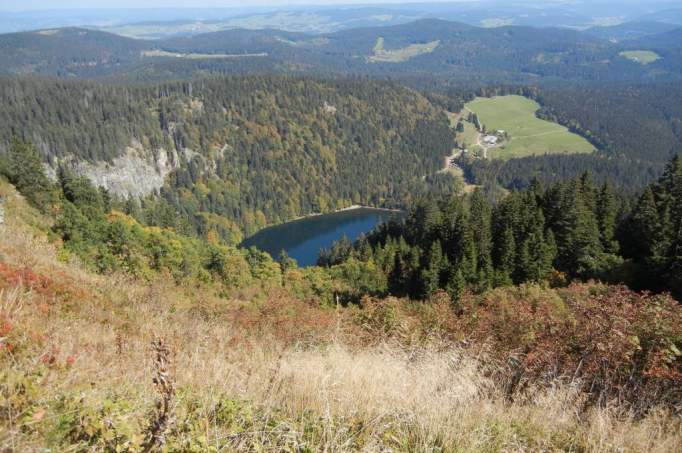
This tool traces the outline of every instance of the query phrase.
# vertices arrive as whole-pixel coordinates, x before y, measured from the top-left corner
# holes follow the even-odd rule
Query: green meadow
[[[540,119],[535,115],[540,106],[536,102],[521,96],[511,95],[488,98],[478,98],[466,104],[465,108],[477,114],[481,123],[485,126],[488,131],[504,130],[509,136],[509,140],[500,146],[488,149],[488,157],[501,159],[518,158],[532,155],[589,153],[595,151],[595,147],[584,138],[571,132],[565,127],[558,124]]]

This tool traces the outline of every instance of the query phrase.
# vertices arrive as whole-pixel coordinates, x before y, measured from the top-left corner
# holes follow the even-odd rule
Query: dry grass
[[[582,411],[582,395],[568,384],[528,392],[526,397],[509,402],[502,388],[484,375],[486,360],[451,343],[435,340],[409,347],[384,341],[365,346],[352,341],[354,331],[335,327],[336,313],[321,310],[318,336],[296,336],[296,326],[282,321],[284,310],[255,311],[255,302],[219,299],[208,289],[178,287],[164,277],[146,286],[122,276],[94,277],[75,264],[63,265],[45,237],[19,222],[8,222],[0,241],[1,262],[30,268],[54,280],[38,292],[23,284],[0,290],[0,320],[7,317],[13,328],[7,338],[17,345],[15,351],[0,357],[0,450],[37,451],[42,448],[103,451],[115,446],[125,451],[139,451],[157,399],[152,382],[155,372],[155,358],[149,344],[162,335],[169,350],[169,373],[174,377],[173,424],[165,433],[168,449],[183,451],[426,451],[641,451],[667,452],[682,451],[682,424],[679,418],[661,410],[637,420],[617,407]],[[23,376],[35,387],[21,403],[11,376]],[[258,304],[282,304],[280,296],[273,293]],[[349,317],[341,312],[338,324],[347,324]],[[268,322],[253,323],[253,316]]]

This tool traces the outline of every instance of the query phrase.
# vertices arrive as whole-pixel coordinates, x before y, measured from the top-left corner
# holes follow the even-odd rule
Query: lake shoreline
[[[283,223],[293,222],[299,220],[320,216],[361,209],[367,209],[388,212],[405,212],[405,210],[392,208],[386,208],[376,207],[361,205],[352,205],[345,208],[338,209],[333,211],[313,213],[300,216],[290,219]],[[279,224],[271,225],[272,226],[276,226]]]
[[[275,257],[279,257],[283,250],[288,256],[296,260],[300,267],[315,266],[319,257],[320,250],[329,248],[344,236],[353,241],[363,235],[369,234],[377,225],[387,222],[393,218],[401,218],[405,215],[404,211],[387,208],[373,208],[360,205],[352,205],[329,213],[309,215],[277,225],[263,229],[243,241],[240,246],[244,248],[254,247]]]

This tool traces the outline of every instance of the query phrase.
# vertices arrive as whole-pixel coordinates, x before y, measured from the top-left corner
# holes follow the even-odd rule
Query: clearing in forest
[[[398,63],[406,61],[419,55],[430,53],[434,51],[439,45],[441,41],[436,41],[420,44],[412,44],[403,48],[388,50],[384,48],[384,37],[379,37],[373,49],[374,54],[368,58],[368,62]]]
[[[619,54],[621,56],[642,65],[646,65],[654,62],[662,58],[656,53],[652,51],[644,50],[636,50],[634,51],[624,51]]]
[[[536,102],[522,96],[511,95],[488,98],[478,98],[466,104],[465,109],[475,113],[478,117],[480,123],[491,133],[502,131],[507,137],[500,145],[487,148],[487,157],[503,159],[524,157],[532,155],[588,153],[595,151],[595,147],[584,138],[571,132],[565,127],[555,123],[537,118],[536,113],[540,107]]]

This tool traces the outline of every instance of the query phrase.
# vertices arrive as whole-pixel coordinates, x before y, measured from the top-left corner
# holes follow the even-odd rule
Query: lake
[[[242,247],[249,247],[254,246],[276,258],[283,250],[302,267],[312,266],[316,264],[320,249],[325,248],[330,248],[334,242],[345,236],[354,241],[362,234],[370,232],[374,227],[400,215],[402,213],[370,208],[359,208],[300,219],[264,229],[242,242]]]

